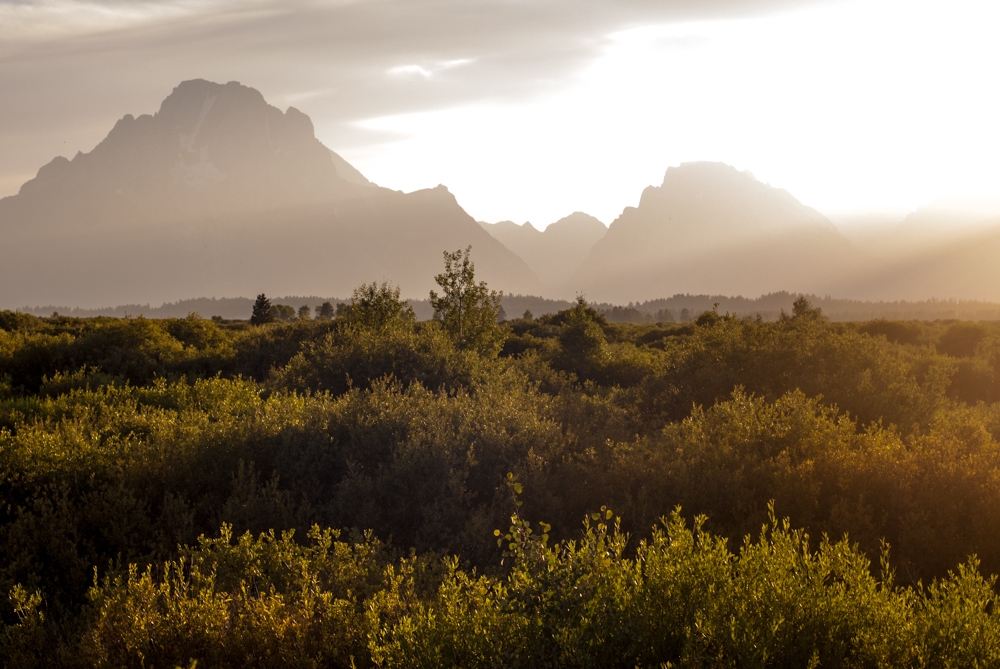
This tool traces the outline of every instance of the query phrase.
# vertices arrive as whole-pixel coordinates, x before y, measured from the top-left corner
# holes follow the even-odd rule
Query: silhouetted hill
[[[291,107],[285,113],[267,104],[260,92],[233,82],[223,85],[195,79],[178,85],[155,115],[125,116],[93,151],[51,161],[14,196],[0,200],[0,240],[5,260],[0,266],[1,306],[29,303],[71,303],[79,305],[172,301],[193,295],[312,294],[348,294],[361,282],[388,279],[401,285],[405,295],[426,295],[442,265],[441,251],[472,245],[478,276],[500,290],[539,293],[540,283],[523,261],[478,226],[443,186],[408,194],[377,187],[315,138],[310,118]]]
[[[594,244],[606,234],[607,227],[597,219],[582,212],[575,212],[539,231],[529,223],[518,225],[510,221],[504,221],[494,224],[482,223],[484,228],[525,261],[552,294],[563,294],[567,292],[565,286],[589,254]]]
[[[786,192],[757,181],[752,175],[719,163],[687,163],[667,170],[662,185],[645,189],[638,207],[629,207],[614,221],[572,280],[570,288],[583,291],[590,299],[620,302],[682,292],[755,295],[784,290],[817,293],[832,292],[846,273],[854,273],[860,260],[856,249],[827,219]]]

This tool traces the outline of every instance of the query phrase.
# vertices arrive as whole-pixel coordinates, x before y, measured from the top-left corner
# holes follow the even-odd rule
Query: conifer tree
[[[250,321],[251,325],[261,325],[275,321],[270,301],[263,292],[257,296],[253,309]]]

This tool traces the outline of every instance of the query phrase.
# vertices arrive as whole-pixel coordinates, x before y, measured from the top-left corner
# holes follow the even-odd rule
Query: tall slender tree
[[[434,311],[434,319],[442,323],[458,348],[478,351],[482,354],[496,355],[502,347],[506,331],[498,322],[501,306],[501,292],[489,290],[485,281],[475,282],[474,263],[470,260],[471,246],[452,252],[444,251],[445,271],[434,278],[444,293],[440,295],[430,290],[430,301]]]

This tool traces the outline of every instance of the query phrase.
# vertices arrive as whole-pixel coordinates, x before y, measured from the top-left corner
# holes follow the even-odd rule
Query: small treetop
[[[792,312],[792,318],[806,320],[820,320],[823,318],[821,309],[817,307],[813,307],[808,299],[804,295],[800,295],[793,303]]]
[[[343,313],[351,322],[369,328],[382,329],[395,324],[410,324],[416,319],[412,309],[407,302],[400,298],[400,287],[391,285],[387,282],[378,283],[372,282],[360,286],[353,291],[351,305],[345,308]]]
[[[292,306],[283,304],[271,304],[271,313],[273,320],[283,321],[287,322],[296,320],[297,316],[297,312]]]
[[[334,307],[330,301],[326,301],[321,305],[316,308],[316,318],[319,320],[329,320],[333,318],[335,313]]]

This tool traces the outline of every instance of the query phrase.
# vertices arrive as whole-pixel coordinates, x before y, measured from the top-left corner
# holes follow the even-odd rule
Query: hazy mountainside
[[[1000,277],[996,270],[996,260],[1000,255],[1000,202],[941,199],[919,208],[894,226],[870,226],[869,236],[862,244],[858,235],[853,236],[869,258],[868,268],[840,286],[841,294],[866,299],[893,299],[918,300],[932,297],[971,300],[1000,300]]]
[[[895,235],[898,228],[907,214],[903,212],[877,212],[857,212],[830,214],[826,214],[842,234],[857,247],[860,252],[872,258],[894,252],[898,243]]]
[[[940,199],[918,209],[907,216],[893,231],[893,235],[898,244],[906,248],[917,246],[922,243],[935,243],[945,240],[953,241],[964,236],[974,235],[995,226],[997,219],[1000,219],[1000,202],[968,202],[949,199]]]
[[[856,273],[861,257],[851,243],[821,214],[805,206],[788,193],[759,182],[753,176],[721,163],[689,163],[667,169],[662,185],[644,190],[638,207],[629,207],[612,223],[605,237],[598,241],[568,287],[585,292],[589,299],[619,301],[650,299],[683,292],[741,295],[758,295],[781,290],[821,293],[832,292],[844,275]]]
[[[933,237],[906,245],[906,236],[897,232],[899,241],[894,252],[883,254],[875,269],[858,277],[853,285],[845,286],[845,291],[853,295],[875,299],[890,296],[894,299],[924,299],[928,296],[949,297],[976,300],[1000,300],[1000,274],[997,263],[1000,258],[1000,216],[989,221],[978,221],[976,228],[962,233],[935,233]]]
[[[495,224],[481,223],[488,232],[523,259],[541,280],[551,294],[560,295],[567,292],[565,286],[589,254],[594,244],[606,235],[607,227],[597,219],[582,212],[575,212],[539,231],[529,223],[519,225],[510,221],[503,221]]]
[[[405,295],[421,296],[433,286],[433,277],[440,269],[442,251],[472,245],[478,275],[500,290],[539,293],[540,283],[523,261],[478,226],[444,187],[406,194],[377,187],[315,138],[310,118],[293,108],[283,112],[267,104],[259,92],[234,82],[223,85],[199,80],[180,83],[154,115],[125,116],[92,152],[51,161],[14,196],[0,200],[0,242],[5,254],[0,269],[0,306],[47,303],[85,305],[169,301],[197,295],[251,295],[261,291],[289,294],[348,294],[361,282],[386,279],[400,284]]]

